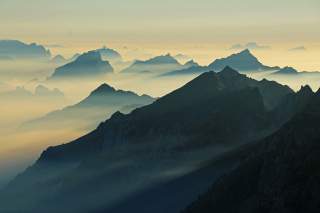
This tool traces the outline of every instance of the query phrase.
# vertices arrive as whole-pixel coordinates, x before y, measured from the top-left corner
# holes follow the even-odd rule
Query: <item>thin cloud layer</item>
[[[269,49],[270,47],[271,46],[261,45],[260,45],[255,42],[249,42],[249,43],[242,45],[244,44],[234,44],[230,49],[236,50],[243,49]]]
[[[306,48],[303,46],[299,46],[297,47],[295,47],[288,50],[290,51],[306,51]]]

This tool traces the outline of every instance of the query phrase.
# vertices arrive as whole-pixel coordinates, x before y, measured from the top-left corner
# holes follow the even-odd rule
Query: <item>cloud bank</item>
[[[269,49],[270,47],[271,46],[261,45],[260,45],[255,42],[250,42],[246,44],[234,44],[230,49],[236,50],[243,49]]]

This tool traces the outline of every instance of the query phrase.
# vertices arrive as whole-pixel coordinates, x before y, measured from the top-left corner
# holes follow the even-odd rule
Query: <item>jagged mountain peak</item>
[[[226,66],[223,70],[218,73],[219,76],[227,77],[231,77],[240,76],[241,74],[237,71],[231,67],[230,66]]]
[[[249,55],[253,56],[253,55],[249,49],[245,49],[238,53],[239,54],[245,55]]]
[[[116,91],[116,89],[105,83],[102,84],[97,88],[93,91],[92,90],[91,95],[95,95],[107,93],[114,92]]]
[[[266,70],[270,70],[279,69],[279,67],[271,67],[263,65],[248,49],[246,49],[240,52],[236,53],[224,58],[217,59],[209,65],[209,68],[215,71],[219,71],[223,69],[226,66],[231,66],[236,69],[240,71],[249,71]]]
[[[304,95],[313,94],[313,92],[310,86],[308,85],[303,85],[305,86],[301,86],[300,91],[299,89],[298,94]]]
[[[53,74],[49,79],[54,79],[75,78],[73,79],[86,77],[87,78],[95,78],[109,73],[113,73],[113,68],[109,62],[107,61],[102,60],[101,54],[97,51],[89,51],[79,56],[73,61],[57,68]]]
[[[297,72],[297,70],[292,67],[287,66],[281,69],[284,71],[293,72]]]
[[[257,57],[253,55],[249,49],[246,49],[240,52],[236,53],[235,53],[228,57],[243,57],[247,59],[248,61],[248,59],[256,61],[258,61]]]

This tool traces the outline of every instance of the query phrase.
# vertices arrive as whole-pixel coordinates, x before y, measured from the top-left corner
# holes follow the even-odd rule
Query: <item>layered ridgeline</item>
[[[155,100],[152,97],[145,95],[140,96],[130,91],[117,90],[107,84],[103,84],[90,93],[90,95],[78,103],[60,110],[54,111],[41,118],[27,122],[22,125],[22,129],[26,130],[31,129],[47,128],[52,129],[89,129],[91,130],[95,127],[102,121],[108,118],[112,114],[117,111],[127,113],[138,107],[140,107],[151,103]]]
[[[244,144],[259,140],[277,130],[292,114],[288,115],[281,119],[275,119],[278,115],[278,106],[289,96],[294,96],[293,91],[289,88],[270,81],[257,81],[240,74],[227,66],[222,72],[208,72],[201,75],[180,88],[149,105],[135,110],[127,115],[117,112],[108,120],[100,124],[98,128],[90,133],[72,142],[58,146],[48,148],[41,156],[37,162],[14,180],[1,193],[1,210],[14,211],[22,209],[26,212],[103,212],[108,211],[121,212],[122,207],[132,207],[131,210],[142,212],[175,212],[184,208],[200,194],[204,192],[212,183],[212,177],[217,176],[233,167],[239,159],[226,161],[210,169],[200,169],[217,159],[222,154]],[[167,184],[171,186],[181,186],[177,189],[169,187],[167,193],[156,189]],[[132,200],[137,197],[147,198],[148,202],[139,201],[142,205],[137,205]],[[199,175],[195,174],[199,169],[204,172]],[[127,208],[122,212],[128,212]],[[199,185],[195,184],[199,180]]]
[[[0,60],[27,60],[31,59],[36,60],[49,60],[51,56],[51,54],[49,50],[45,49],[45,47],[41,45],[35,44],[37,43],[27,44],[17,40],[0,40]]]
[[[211,70],[210,69],[208,66],[202,66],[192,60],[188,62],[185,64],[189,66],[185,66],[184,68],[175,70],[165,73],[158,75],[161,77],[172,76],[185,75],[189,75],[200,74]]]
[[[88,79],[93,78],[93,79],[102,77],[103,76],[110,73],[113,73],[113,69],[109,62],[107,61],[103,61],[99,52],[95,51],[90,51],[88,52],[83,54],[79,56],[73,61],[69,63],[57,68],[49,79],[50,80],[62,80],[79,79],[84,78]]]
[[[224,67],[229,66],[236,70],[244,72],[245,71],[265,71],[278,70],[281,68],[277,67],[273,67],[264,65],[247,49],[237,53],[236,53],[224,58],[217,59],[207,66],[194,66],[183,69],[173,71],[166,74],[167,76],[174,75],[196,74],[200,74],[207,71],[212,70],[217,72],[221,71]]]
[[[156,74],[158,75],[163,74],[170,71],[183,69],[188,68],[191,66],[194,66],[194,62],[187,62],[187,63],[183,65],[178,62],[174,57],[169,54],[165,55],[157,56],[156,57],[143,61],[141,60],[137,60],[130,65],[130,66],[126,68],[121,71],[122,73],[143,74]]]
[[[225,58],[217,59],[208,66],[211,69],[218,71],[222,69],[226,66],[230,66],[240,71],[257,71],[276,70],[280,68],[278,67],[272,67],[264,65],[247,49],[235,54],[233,54]]]
[[[301,77],[317,77],[313,79],[315,80],[320,78],[320,72],[316,71],[299,71],[292,67],[291,67],[285,66],[287,67],[282,68],[277,71],[272,73],[271,76],[272,77],[279,77],[290,78],[294,78],[298,80]]]
[[[320,92],[314,93],[307,87],[303,87],[295,99],[296,101],[300,99],[300,109],[295,116],[275,133],[259,142],[258,146],[252,147],[248,150],[251,154],[241,162],[238,167],[215,182],[209,190],[187,208],[184,212],[189,213],[205,212],[248,213],[263,212],[267,213],[276,212],[294,212],[298,213],[307,212],[320,212],[320,185],[319,181],[320,177],[320,133]]]

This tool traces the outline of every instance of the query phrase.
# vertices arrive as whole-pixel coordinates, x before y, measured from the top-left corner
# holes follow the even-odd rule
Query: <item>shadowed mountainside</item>
[[[222,72],[206,72],[175,91],[159,99],[152,104],[135,110],[127,115],[117,112],[108,120],[100,124],[98,128],[90,133],[70,143],[48,148],[34,165],[16,178],[2,193],[2,198],[7,200],[6,205],[0,208],[13,211],[23,207],[26,212],[48,211],[71,212],[106,211],[114,208],[117,203],[126,202],[126,198],[132,197],[137,193],[165,184],[193,173],[216,157],[227,151],[260,139],[277,130],[282,125],[281,121],[274,122],[276,115],[274,111],[284,98],[293,93],[292,89],[267,80],[257,81],[240,74],[227,66]],[[207,180],[201,187],[193,189],[191,194],[200,194],[210,184]],[[215,176],[219,176],[224,171],[232,168],[235,162],[231,160],[228,165],[218,170]],[[183,208],[195,198],[192,196],[178,204],[175,208]],[[15,206],[10,205],[10,199],[14,197]],[[31,195],[24,192],[35,189]],[[157,196],[151,193],[148,197]]]
[[[319,204],[320,186],[319,182],[320,176],[320,171],[317,165],[320,163],[320,137],[319,133],[320,129],[320,94],[319,92],[312,94],[302,109],[287,123],[275,133],[261,141],[258,146],[251,149],[251,154],[245,159],[241,163],[237,168],[215,182],[211,188],[196,201],[187,208],[184,212],[188,213],[197,212],[203,212],[203,213],[215,211],[220,212],[231,213],[276,212],[319,212],[320,208]],[[305,87],[300,94],[307,91]]]

